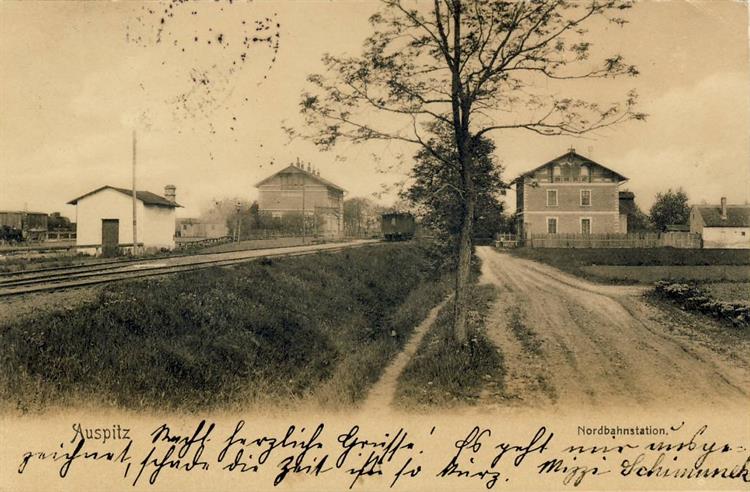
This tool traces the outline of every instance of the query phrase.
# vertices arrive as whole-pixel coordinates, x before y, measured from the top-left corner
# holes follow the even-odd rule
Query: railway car
[[[414,237],[416,229],[416,224],[414,216],[409,213],[394,212],[392,213],[384,213],[381,217],[381,230],[386,241],[400,241],[412,239]]]
[[[47,239],[48,223],[48,218],[47,214],[39,212],[15,211],[0,211],[0,225],[4,228],[1,234],[5,235],[9,234],[8,230],[19,231],[22,237],[16,241],[43,241]],[[10,234],[15,237],[15,233]]]

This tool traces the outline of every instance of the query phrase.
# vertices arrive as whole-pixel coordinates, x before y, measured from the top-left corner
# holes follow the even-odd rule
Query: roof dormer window
[[[584,164],[580,166],[580,174],[579,174],[581,182],[589,182],[590,172],[588,165]]]

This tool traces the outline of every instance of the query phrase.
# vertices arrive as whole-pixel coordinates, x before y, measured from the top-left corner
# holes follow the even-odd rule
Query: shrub
[[[654,291],[657,296],[677,304],[686,310],[701,312],[732,324],[737,327],[746,327],[750,325],[750,307],[739,303],[734,303],[715,300],[696,284],[674,283],[667,281],[660,281],[655,284]]]

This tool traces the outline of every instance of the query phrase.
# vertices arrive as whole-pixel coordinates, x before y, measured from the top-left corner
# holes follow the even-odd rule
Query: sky
[[[70,200],[103,185],[130,187],[133,129],[137,136],[137,188],[161,193],[167,183],[177,186],[178,216],[197,216],[217,199],[237,197],[250,200],[256,195],[254,184],[298,158],[318,168],[323,176],[346,188],[348,197],[372,195],[405,178],[414,147],[395,143],[343,144],[328,153],[301,139],[290,140],[281,126],[300,127],[299,102],[309,74],[322,71],[321,55],[328,53],[357,55],[371,28],[367,19],[379,7],[375,1],[303,0],[194,2],[168,8],[169,2],[3,1],[0,9],[0,210],[59,211],[74,218]],[[647,122],[631,122],[581,138],[544,137],[518,130],[491,134],[508,180],[567,151],[568,147],[630,178],[622,187],[635,192],[637,204],[647,211],[657,192],[682,186],[693,203],[716,203],[725,195],[731,204],[750,201],[750,64],[747,3],[727,0],[640,1],[627,15],[627,26],[594,25],[589,36],[596,54],[619,53],[640,69],[640,77],[592,82],[564,82],[553,90],[620,99],[630,88],[639,91],[641,110],[649,114]],[[512,193],[507,196],[510,210],[515,202]],[[385,193],[380,199],[387,203],[394,195]],[[395,169],[382,170],[401,161]]]

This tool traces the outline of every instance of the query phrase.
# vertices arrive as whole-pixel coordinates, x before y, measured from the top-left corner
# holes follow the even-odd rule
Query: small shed
[[[696,205],[692,207],[690,217],[690,232],[701,234],[704,248],[717,248],[750,249],[750,205],[728,205],[726,198],[722,198],[720,205]]]
[[[131,249],[133,244],[132,190],[106,185],[69,201],[68,204],[76,205],[77,238],[76,245],[80,251],[91,254]],[[175,245],[174,235],[175,231],[175,208],[181,206],[175,202],[175,188],[167,185],[164,197],[148,191],[136,191],[136,201],[137,243],[147,250],[174,249]]]

